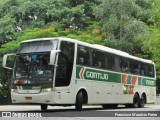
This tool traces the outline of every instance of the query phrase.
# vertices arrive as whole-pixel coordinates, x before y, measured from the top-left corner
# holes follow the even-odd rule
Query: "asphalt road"
[[[6,114],[6,112],[11,112],[11,115],[13,119],[17,120],[17,116],[18,118],[23,117],[37,117],[39,118],[34,118],[34,120],[40,120],[41,115],[43,117],[41,118],[48,117],[44,119],[52,119],[52,118],[60,120],[60,119],[67,120],[65,119],[78,120],[76,119],[83,120],[88,120],[92,119],[97,120],[97,118],[100,119],[108,119],[112,118],[115,120],[128,120],[136,118],[136,120],[139,118],[141,120],[147,120],[145,119],[151,120],[149,119],[155,120],[159,120],[160,114],[160,105],[147,105],[143,108],[126,108],[123,106],[118,106],[118,108],[114,109],[104,109],[100,106],[83,106],[83,110],[81,111],[75,111],[75,107],[74,106],[70,107],[61,107],[53,106],[55,107],[49,106],[47,111],[41,111],[40,106],[22,105],[2,105],[4,106],[0,106],[0,116],[2,116],[2,111],[3,113],[3,120],[7,119]]]

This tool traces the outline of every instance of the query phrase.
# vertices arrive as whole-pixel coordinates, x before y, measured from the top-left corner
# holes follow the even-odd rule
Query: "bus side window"
[[[104,52],[96,50],[94,50],[93,55],[93,67],[101,68],[105,68],[105,56]]]
[[[146,64],[142,63],[140,63],[140,75],[147,76],[148,76],[147,68]]]
[[[128,62],[127,58],[120,58],[120,68],[121,72],[129,72],[129,69]]]
[[[83,65],[84,65],[84,58],[83,57],[79,57],[78,64]]]
[[[121,71],[120,66],[120,57],[119,56],[115,56],[115,61],[116,71]]]
[[[148,70],[148,76],[150,77],[154,77],[154,66],[153,65],[149,65],[147,66]]]
[[[139,68],[139,64],[138,61],[134,60],[130,60],[129,63],[130,67],[129,65],[129,69],[130,73],[138,75],[140,74]]]
[[[115,62],[115,56],[109,53],[105,54],[107,55],[107,69],[114,70],[116,69]]]
[[[86,66],[90,66],[91,65],[90,60],[90,48],[84,46],[78,45],[77,52],[77,64]]]

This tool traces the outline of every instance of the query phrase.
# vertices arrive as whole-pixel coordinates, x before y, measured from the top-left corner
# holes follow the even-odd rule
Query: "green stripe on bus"
[[[76,77],[77,79],[81,79],[84,78],[86,80],[90,80],[101,81],[112,82],[121,83],[121,76],[120,74],[116,74],[114,73],[108,72],[101,70],[97,70],[93,69],[85,68],[84,72],[82,71],[82,67],[77,67],[76,70]]]
[[[82,67],[76,67],[76,78],[79,79],[80,79],[80,74],[79,76],[81,68]]]
[[[154,86],[155,88],[156,84],[156,81],[151,79],[143,78],[142,81],[142,85],[145,86]]]
[[[142,77],[138,77],[138,85],[142,85]]]
[[[131,84],[131,80],[132,76],[130,75],[128,75],[127,80],[127,84]]]
[[[121,81],[122,77],[122,74],[124,74],[124,73],[117,73],[101,70],[94,69],[90,68],[88,68],[77,66],[76,69],[76,77],[77,79],[88,80],[102,81],[107,82],[121,83],[122,79]],[[151,78],[149,78],[137,77],[137,82],[139,82],[134,84],[136,84],[146,86],[150,86],[155,87],[156,85],[156,80]],[[128,75],[126,74],[127,75],[126,79],[126,83],[123,84],[131,85],[133,84],[132,77],[136,75]]]

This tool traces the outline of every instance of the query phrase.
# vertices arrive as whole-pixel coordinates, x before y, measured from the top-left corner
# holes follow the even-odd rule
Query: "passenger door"
[[[73,88],[71,84],[70,86],[71,80],[73,67],[74,59],[75,44],[71,42],[65,41],[61,41],[60,46],[60,48],[61,52],[59,53],[57,67],[56,72],[55,83],[56,91],[57,89],[56,95],[56,99],[58,103],[70,103],[71,100],[73,95],[72,96],[73,92],[72,94]]]

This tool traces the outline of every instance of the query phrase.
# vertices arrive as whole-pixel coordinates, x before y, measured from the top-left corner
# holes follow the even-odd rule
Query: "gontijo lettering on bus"
[[[86,71],[86,77],[88,78],[92,78],[104,80],[108,80],[108,74],[103,73],[105,74],[101,73],[94,72]]]
[[[92,80],[97,80],[101,81],[108,80],[108,73],[103,71],[95,70],[82,67],[82,68],[76,70],[78,71],[77,74],[77,78],[81,79]]]

